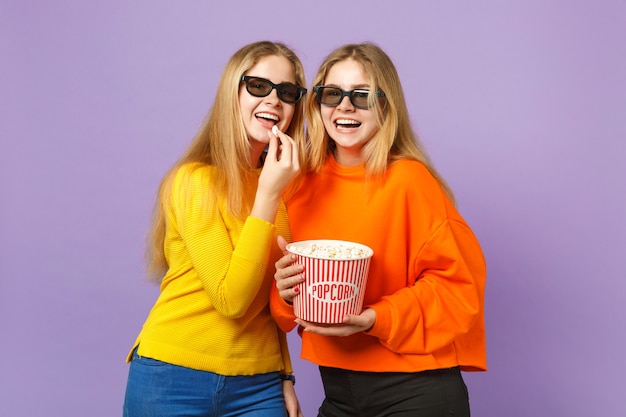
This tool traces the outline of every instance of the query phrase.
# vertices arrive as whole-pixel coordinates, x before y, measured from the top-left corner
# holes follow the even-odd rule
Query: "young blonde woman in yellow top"
[[[302,415],[290,375],[292,370],[285,335],[272,320],[268,303],[275,262],[282,255],[276,243],[276,235],[290,236],[285,207],[281,197],[287,185],[299,171],[304,127],[302,98],[306,92],[303,66],[294,52],[283,44],[274,42],[256,42],[243,47],[234,54],[225,67],[213,105],[203,126],[183,156],[166,174],[159,189],[148,248],[150,274],[160,282],[160,294],[148,316],[128,356],[130,365],[123,416],[216,416],[295,417]]]

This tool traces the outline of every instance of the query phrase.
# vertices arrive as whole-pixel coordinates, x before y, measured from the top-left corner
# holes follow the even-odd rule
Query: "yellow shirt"
[[[215,167],[187,164],[177,171],[172,187],[172,205],[167,214],[166,234],[164,246],[169,268],[161,283],[160,294],[135,342],[139,355],[194,369],[208,371],[224,375],[249,375],[277,371],[292,372],[285,334],[278,329],[269,312],[269,291],[273,282],[274,264],[281,255],[275,237],[280,234],[290,241],[290,233],[284,203],[280,204],[274,225],[258,218],[248,217],[243,221],[226,211],[226,198],[222,195],[216,205],[209,207],[202,203],[202,193],[214,179]],[[253,202],[255,189],[250,189],[247,197]]]

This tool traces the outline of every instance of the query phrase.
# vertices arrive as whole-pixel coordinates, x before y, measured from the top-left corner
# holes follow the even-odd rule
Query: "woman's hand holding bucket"
[[[287,242],[282,236],[278,236],[277,243],[284,255],[284,256],[277,261],[275,265],[276,271],[274,276],[279,294],[286,302],[292,304],[294,297],[299,294],[299,284],[304,282],[304,266],[300,264],[296,263],[297,257],[286,250]]]

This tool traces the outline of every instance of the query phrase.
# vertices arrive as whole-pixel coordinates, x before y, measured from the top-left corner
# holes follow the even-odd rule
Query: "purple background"
[[[295,48],[303,60],[309,82],[324,55],[345,42],[372,40],[386,49],[398,67],[415,125],[436,164],[456,192],[460,209],[479,237],[489,262],[486,307],[489,373],[466,374],[474,416],[625,416],[626,412],[624,348],[626,344],[623,267],[626,253],[626,2],[615,0],[415,1],[345,0],[237,2],[142,0],[132,1],[0,0],[0,370],[0,416],[99,417],[120,415],[127,372],[124,358],[156,296],[158,290],[143,281],[143,249],[153,197],[160,178],[188,144],[212,102],[219,76],[230,54],[245,43],[261,39],[283,40]],[[314,416],[323,394],[316,367],[296,358],[297,389],[306,417]],[[299,354],[299,338],[289,335],[294,358]]]

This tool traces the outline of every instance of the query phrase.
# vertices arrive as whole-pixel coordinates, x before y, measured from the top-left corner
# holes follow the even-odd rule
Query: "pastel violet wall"
[[[489,263],[486,309],[489,373],[466,374],[474,416],[589,416],[620,417],[626,415],[626,399],[623,388],[626,308],[624,304],[626,239],[626,3],[622,0],[582,1],[426,1],[322,0],[309,4],[285,0],[227,2],[143,0],[132,1],[21,1],[0,2],[0,338],[0,416],[99,417],[120,415],[127,370],[124,358],[158,292],[143,281],[143,248],[153,196],[160,177],[185,148],[211,104],[220,73],[229,56],[241,45],[257,39],[283,40],[300,52],[309,80],[326,53],[342,43],[369,40],[378,43],[391,55],[399,70],[415,127],[439,168],[455,190],[461,210],[480,239]],[[297,390],[306,416],[314,416],[323,394],[315,365],[296,359]],[[294,358],[299,350],[298,336],[290,335]]]

